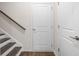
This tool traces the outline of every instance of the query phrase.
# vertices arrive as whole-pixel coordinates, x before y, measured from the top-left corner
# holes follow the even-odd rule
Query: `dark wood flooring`
[[[54,56],[56,55],[52,52],[21,52],[20,56]]]

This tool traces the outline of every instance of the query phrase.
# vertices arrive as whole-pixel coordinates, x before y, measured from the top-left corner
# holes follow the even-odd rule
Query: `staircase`
[[[20,53],[22,50],[22,45],[18,42],[15,40],[14,39],[14,38],[9,35],[9,34],[2,30],[0,30],[0,55],[3,56],[16,56],[20,55]]]

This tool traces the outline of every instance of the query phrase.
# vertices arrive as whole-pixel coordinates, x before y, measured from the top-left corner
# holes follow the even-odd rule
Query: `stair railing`
[[[1,10],[0,11],[2,14],[3,14],[12,21],[17,25],[24,30],[26,30],[26,28],[25,28],[21,25],[15,21],[9,16],[4,12]]]

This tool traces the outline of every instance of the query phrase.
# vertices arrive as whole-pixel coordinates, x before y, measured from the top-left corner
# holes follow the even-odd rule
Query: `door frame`
[[[60,27],[59,23],[60,25],[59,20],[59,2],[55,2],[53,3],[54,15],[54,43],[53,41],[54,45],[54,50],[53,50],[55,54],[55,55],[59,56],[60,54]]]

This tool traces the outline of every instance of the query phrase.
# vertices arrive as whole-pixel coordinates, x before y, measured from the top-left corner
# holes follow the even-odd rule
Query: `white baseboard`
[[[55,55],[55,56],[59,56],[56,50],[54,49],[53,51]]]

